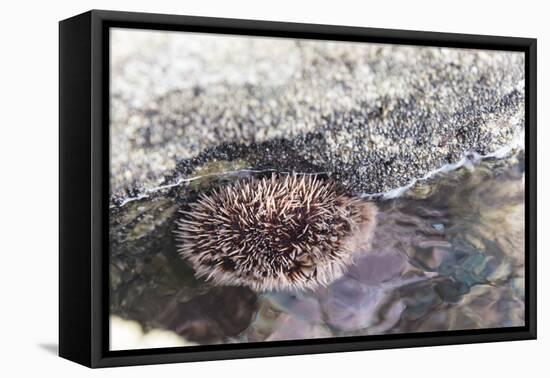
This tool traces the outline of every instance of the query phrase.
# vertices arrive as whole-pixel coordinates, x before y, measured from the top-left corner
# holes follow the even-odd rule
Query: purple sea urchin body
[[[335,182],[323,180],[315,176],[281,175],[272,174],[271,178],[242,180],[202,195],[183,212],[178,222],[177,235],[179,254],[189,261],[198,276],[220,285],[248,286],[256,290],[283,290],[313,288],[326,285],[343,275],[353,262],[353,255],[357,250],[368,250],[376,221],[376,207],[371,203],[337,193]]]

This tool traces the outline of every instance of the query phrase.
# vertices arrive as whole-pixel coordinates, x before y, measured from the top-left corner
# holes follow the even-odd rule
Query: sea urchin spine
[[[197,275],[215,284],[247,286],[259,291],[314,288],[320,285],[325,286],[345,273],[353,261],[353,254],[359,249],[368,249],[375,225],[376,209],[374,204],[338,193],[334,182],[311,175],[281,175],[273,174],[270,178],[241,180],[200,196],[196,202],[191,203],[178,220],[176,233],[180,255],[191,263]]]

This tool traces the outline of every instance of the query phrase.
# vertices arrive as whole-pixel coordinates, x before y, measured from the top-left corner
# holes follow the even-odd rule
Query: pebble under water
[[[297,292],[255,292],[245,287],[216,286],[195,278],[193,270],[177,254],[173,232],[177,211],[183,204],[192,200],[204,189],[260,173],[229,165],[220,173],[219,167],[198,173],[196,179],[154,191],[140,198],[128,199],[110,208],[110,315],[139,322],[144,331],[158,328],[172,331],[192,343],[204,344],[297,339],[524,326],[524,308],[525,212],[523,151],[517,151],[507,158],[473,159],[459,169],[439,173],[414,185],[397,198],[376,200],[379,208],[378,221],[371,252],[359,258],[347,273],[327,287]]]

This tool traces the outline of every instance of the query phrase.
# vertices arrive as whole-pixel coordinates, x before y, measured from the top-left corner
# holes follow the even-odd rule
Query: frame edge
[[[93,338],[90,326],[91,294],[90,284],[93,279],[90,264],[90,202],[91,188],[89,167],[91,146],[89,128],[91,116],[90,101],[91,70],[90,64],[91,50],[90,27],[91,13],[88,12],[59,22],[59,356],[83,365],[91,366],[90,347]]]

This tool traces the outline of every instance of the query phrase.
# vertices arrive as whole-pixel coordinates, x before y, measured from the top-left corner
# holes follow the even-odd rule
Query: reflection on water
[[[313,291],[256,293],[243,287],[215,287],[194,278],[192,270],[176,255],[171,229],[178,202],[168,196],[131,202],[112,214],[111,313],[137,321],[145,328],[167,328],[194,342],[205,343],[263,341],[341,336],[520,326],[524,326],[524,180],[522,153],[506,160],[490,159],[468,165],[455,171],[438,174],[427,181],[419,183],[398,198],[379,202],[378,226],[370,253],[360,256],[347,274],[327,287]]]

